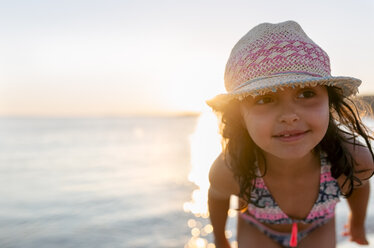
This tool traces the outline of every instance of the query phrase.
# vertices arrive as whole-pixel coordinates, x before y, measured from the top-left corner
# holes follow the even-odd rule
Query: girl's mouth
[[[292,131],[282,132],[278,134],[273,136],[273,137],[282,141],[288,142],[295,141],[296,141],[304,137],[306,133],[310,132],[308,131],[302,131],[294,130],[296,131]]]

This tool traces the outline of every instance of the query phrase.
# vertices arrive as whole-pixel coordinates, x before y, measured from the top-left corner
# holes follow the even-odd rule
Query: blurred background
[[[290,1],[195,1],[107,0],[25,1],[0,1],[0,238],[0,247],[214,247],[206,206],[209,166],[221,150],[216,118],[205,104],[206,100],[224,91],[223,77],[226,61],[233,46],[249,29],[262,22],[297,21],[311,38],[330,55],[333,75],[361,78],[360,96],[370,100],[374,92],[374,75],[371,68],[374,63],[374,14],[373,0]],[[233,204],[227,228],[227,235],[235,248],[235,204]],[[337,210],[338,233],[346,220],[347,208],[343,199]],[[373,196],[370,202],[367,225],[371,234],[374,230]],[[374,124],[372,119],[366,117],[365,122],[372,128]],[[343,245],[344,239],[339,237],[339,242]]]

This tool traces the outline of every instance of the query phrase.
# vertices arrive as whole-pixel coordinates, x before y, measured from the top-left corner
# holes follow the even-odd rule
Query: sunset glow
[[[289,0],[285,2],[273,1],[265,4],[258,2],[239,1],[235,4],[228,2],[204,1],[175,2],[165,1],[94,1],[79,0],[58,2],[42,1],[35,2],[23,1],[21,5],[11,1],[6,3],[0,11],[0,21],[7,24],[0,31],[2,38],[0,49],[1,54],[0,67],[0,116],[24,115],[29,116],[113,116],[148,114],[173,114],[183,112],[203,112],[206,100],[225,91],[223,78],[226,61],[233,46],[243,34],[260,22],[278,22],[291,19],[298,21],[303,27],[330,55],[333,75],[353,76],[362,79],[361,95],[374,93],[371,68],[374,51],[372,45],[374,38],[369,31],[374,24],[373,12],[374,7],[371,1],[319,1],[311,3],[302,3]],[[338,5],[340,10],[349,10],[350,18],[345,15],[346,11],[334,11]],[[324,6],[325,11],[321,11],[320,6]]]

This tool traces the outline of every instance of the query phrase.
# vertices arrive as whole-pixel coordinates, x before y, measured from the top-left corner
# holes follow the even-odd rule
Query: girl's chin
[[[284,151],[280,152],[280,151],[272,153],[266,153],[269,155],[280,159],[287,160],[293,160],[302,159],[308,156],[312,153],[312,150],[297,151],[296,149],[294,150],[288,151]]]

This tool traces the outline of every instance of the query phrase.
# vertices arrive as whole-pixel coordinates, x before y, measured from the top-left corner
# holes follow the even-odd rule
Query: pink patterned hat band
[[[264,23],[257,26],[252,29],[243,37],[238,42],[232,50],[226,66],[224,81],[226,89],[228,93],[219,95],[211,100],[207,101],[208,105],[219,110],[220,105],[226,104],[235,97],[240,100],[250,95],[254,96],[264,94],[269,91],[275,91],[282,88],[300,86],[300,87],[313,86],[320,84],[339,87],[343,90],[343,95],[348,96],[356,94],[361,81],[358,79],[350,77],[331,77],[330,61],[327,53],[311,40],[297,23],[293,21],[289,21],[277,24]]]

